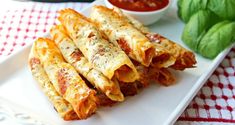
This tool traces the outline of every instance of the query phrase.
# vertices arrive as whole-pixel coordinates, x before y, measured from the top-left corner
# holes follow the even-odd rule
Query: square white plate
[[[139,93],[139,94],[133,97],[129,97],[122,103],[117,104],[112,107],[107,107],[101,108],[91,117],[86,120],[66,122],[61,119],[54,110],[47,98],[40,89],[37,84],[33,79],[27,65],[27,60],[31,44],[19,52],[12,55],[6,60],[0,63],[0,97],[6,98],[14,103],[14,107],[23,106],[24,111],[32,112],[37,115],[38,118],[53,125],[89,125],[93,124],[98,125],[127,125],[131,124],[138,125],[153,125],[151,124],[162,125],[173,124],[184,110],[189,103],[208,78],[232,47],[226,49],[212,61],[205,59],[198,55],[196,55],[197,62],[197,68],[189,69],[182,72],[176,72],[175,74],[177,78],[177,84],[169,87],[165,87],[153,84]],[[180,38],[184,25],[177,16],[176,1],[174,1],[173,5],[165,16],[160,21],[153,25],[149,26],[152,31],[159,33],[168,38],[184,46]],[[93,5],[104,5],[103,0],[97,0],[84,10],[82,12],[83,14],[88,15],[90,10]],[[0,124],[3,123],[0,119]],[[46,37],[49,34],[45,34]]]

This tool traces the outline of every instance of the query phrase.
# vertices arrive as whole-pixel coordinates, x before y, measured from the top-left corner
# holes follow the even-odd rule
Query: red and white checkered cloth
[[[14,51],[21,48],[27,44],[31,42],[36,38],[46,33],[50,28],[52,26],[55,24],[57,14],[57,10],[59,10],[65,8],[73,8],[79,11],[80,10],[85,6],[89,4],[87,3],[47,3],[27,2],[28,3],[21,2],[10,2],[9,5],[13,6],[15,6],[10,9],[5,10],[0,10],[0,51],[0,60],[6,57],[6,55],[9,55]],[[1,6],[4,6],[4,4],[0,5],[0,8],[1,9]]]
[[[205,121],[224,122],[231,123],[235,124],[235,46],[226,57],[208,80],[201,90],[199,92],[179,119],[179,120],[188,121]]]
[[[235,124],[235,46],[208,80],[208,81],[200,91],[176,123],[178,125],[185,125],[214,124]],[[0,61],[2,60],[13,52],[23,47],[31,42],[36,38],[43,35],[49,30],[51,26],[55,24],[55,20],[57,15],[57,10],[68,7],[73,8],[79,11],[85,6],[89,3],[43,3],[29,2],[25,3],[17,2],[13,2],[12,7],[0,12]]]

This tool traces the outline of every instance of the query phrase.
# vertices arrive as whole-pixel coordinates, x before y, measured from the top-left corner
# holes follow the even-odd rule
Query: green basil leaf
[[[200,42],[198,48],[199,53],[203,56],[208,58],[212,59],[217,56],[220,52],[230,45],[233,41],[235,36],[235,22],[227,21],[228,20],[217,23],[213,26],[209,30],[204,36]]]
[[[182,38],[183,42],[193,50],[197,52],[199,43],[202,37],[205,35],[209,28],[218,22],[221,21],[219,17],[212,12],[208,10],[200,10],[191,17],[189,21],[186,25],[183,31]]]
[[[210,0],[179,0],[178,3],[178,14],[181,19],[185,22],[189,22],[188,21],[193,14],[202,9],[206,9],[207,7],[208,1]]]
[[[181,13],[182,9],[182,4],[183,0],[178,0],[177,3],[178,9],[177,14],[178,12],[178,15],[181,19],[182,21],[182,14],[181,16],[182,12]]]
[[[208,4],[208,8],[216,14],[222,18],[226,20],[235,20],[235,0],[210,0]]]

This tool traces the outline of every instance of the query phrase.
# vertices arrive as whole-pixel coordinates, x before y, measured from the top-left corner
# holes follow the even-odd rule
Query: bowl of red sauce
[[[107,7],[111,8],[114,6],[115,6],[123,10],[123,12],[134,17],[135,18],[145,25],[149,25],[152,24],[157,21],[164,15],[171,4],[171,0],[105,0],[105,3]]]

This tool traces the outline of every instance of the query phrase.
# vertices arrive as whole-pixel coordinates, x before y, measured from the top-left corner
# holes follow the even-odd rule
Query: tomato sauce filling
[[[40,64],[40,60],[37,58],[31,58],[30,61],[30,65],[31,69],[34,69],[35,65]]]
[[[122,78],[127,77],[125,76],[129,73],[131,73],[132,69],[128,66],[126,65],[121,66],[119,69],[118,68],[115,72],[116,79],[117,77],[121,82],[122,80],[120,79],[124,79]]]
[[[62,69],[58,71],[58,81],[61,93],[64,94],[65,94],[66,91],[68,86],[69,86],[68,80],[66,76],[69,74],[66,72],[66,69]]]
[[[158,64],[156,63],[167,61],[170,57],[170,55],[168,54],[164,54],[166,53],[162,54],[153,58],[152,61],[153,64]]]
[[[136,11],[143,12],[148,11],[152,11],[159,10],[163,8],[169,4],[169,0],[109,0],[109,2],[118,7],[126,10]]]
[[[117,39],[117,42],[124,52],[128,55],[131,51],[131,49],[127,42],[127,41],[122,38],[121,37],[118,41]]]
[[[83,56],[82,52],[79,50],[75,50],[71,55],[72,58],[75,59],[77,60],[75,61],[80,61],[82,56]]]
[[[148,64],[151,62],[152,58],[155,54],[155,49],[153,47],[148,49],[145,51],[145,57],[144,62]]]
[[[138,93],[138,89],[136,83],[131,83],[133,82],[129,83],[119,82],[120,87],[121,91],[124,95],[125,96],[133,96],[137,94]]]

